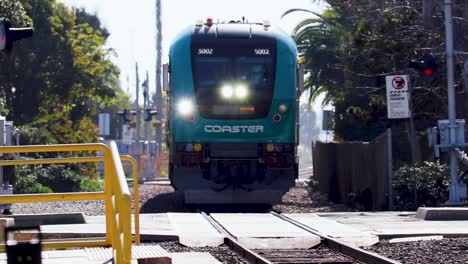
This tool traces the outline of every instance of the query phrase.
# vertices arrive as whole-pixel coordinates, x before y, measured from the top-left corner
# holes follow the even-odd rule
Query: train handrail
[[[131,196],[126,182],[120,157],[117,149],[117,145],[112,141],[109,147],[101,143],[81,144],[46,145],[24,146],[6,146],[0,147],[0,153],[27,153],[66,152],[99,151],[103,153],[103,157],[85,157],[67,158],[49,159],[44,163],[72,163],[81,160],[87,160],[85,162],[93,162],[104,161],[104,192],[80,193],[31,194],[15,195],[0,195],[0,204],[18,203],[25,202],[42,202],[88,200],[105,200],[106,226],[106,239],[103,241],[96,240],[90,241],[81,241],[78,243],[72,243],[63,241],[59,242],[46,242],[47,248],[65,248],[81,246],[81,247],[104,246],[112,246],[114,259],[118,263],[131,263],[131,246],[132,242],[131,225]],[[19,163],[24,162],[32,161],[33,164],[39,164],[39,159],[35,160],[6,161],[0,165],[16,165],[15,162]],[[136,165],[136,161],[132,162],[128,157],[124,158],[134,164],[134,172]],[[139,243],[139,233],[134,237]],[[138,184],[138,180],[135,181],[134,186]],[[3,244],[1,249],[5,249]]]

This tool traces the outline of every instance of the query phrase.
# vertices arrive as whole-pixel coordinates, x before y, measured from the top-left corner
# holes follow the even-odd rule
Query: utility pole
[[[132,149],[133,154],[136,158],[137,162],[140,162],[141,154],[142,156],[142,151],[140,141],[140,123],[141,117],[140,117],[139,96],[139,78],[138,63],[136,63],[136,97],[135,101],[134,106],[136,113],[136,133],[134,136],[134,140],[132,146],[133,151]],[[141,179],[142,174],[141,170],[141,166],[138,166],[138,178]]]
[[[445,0],[445,4],[444,8],[445,14],[446,47],[447,65],[447,79],[448,101],[448,112],[450,140],[450,145],[456,146],[457,142],[457,138],[456,131],[457,127],[456,120],[455,89],[454,84],[454,50],[453,35],[452,0]],[[458,162],[454,148],[450,149],[450,177],[451,175],[449,198],[448,204],[451,205],[463,204],[462,199],[463,195],[461,186],[459,184],[457,171],[458,169]]]
[[[154,170],[153,166],[151,149],[152,144],[151,139],[151,134],[152,130],[151,127],[151,119],[152,115],[150,109],[150,104],[149,81],[149,75],[147,70],[146,75],[146,79],[143,84],[144,90],[143,95],[144,93],[144,109],[145,115],[144,113],[145,129],[145,167],[145,180],[151,180],[154,176]]]
[[[139,76],[138,63],[136,63],[136,99],[134,105],[134,106],[136,113],[136,136],[134,136],[135,141],[138,143],[139,143],[140,137],[140,117],[139,98]]]
[[[162,33],[161,10],[161,0],[156,0],[156,8],[155,12],[156,16],[156,86],[155,103],[158,114],[156,118],[158,125],[156,128],[156,135],[155,139],[156,143],[156,156],[158,157],[161,151],[162,145],[162,132],[163,110],[163,105],[162,94],[161,79],[162,57]]]

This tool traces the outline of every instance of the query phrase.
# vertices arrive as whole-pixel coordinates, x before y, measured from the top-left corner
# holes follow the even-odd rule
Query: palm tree
[[[314,101],[320,94],[325,94],[323,105],[331,103],[341,98],[339,90],[344,85],[344,72],[341,66],[340,60],[344,50],[344,47],[349,36],[339,15],[334,9],[329,9],[321,14],[305,9],[290,9],[282,15],[283,18],[289,14],[299,12],[305,12],[309,13],[313,16],[302,21],[293,29],[293,37],[297,44],[299,54],[304,60],[307,75],[306,77],[305,88],[309,90],[309,100]]]

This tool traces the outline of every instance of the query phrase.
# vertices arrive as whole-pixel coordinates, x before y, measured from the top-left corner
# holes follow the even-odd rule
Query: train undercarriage
[[[291,144],[230,143],[218,143],[192,144],[177,144],[177,149],[171,158],[170,169],[170,180],[175,189],[184,193],[184,199],[186,204],[240,204],[244,203],[273,204],[281,201],[282,196],[294,185],[298,174],[298,169],[295,145]]]

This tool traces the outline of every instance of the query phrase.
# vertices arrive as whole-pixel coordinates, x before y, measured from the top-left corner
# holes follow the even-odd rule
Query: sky
[[[111,34],[108,40],[108,46],[116,51],[117,57],[111,59],[119,66],[121,73],[120,77],[122,89],[135,97],[135,62],[138,62],[140,80],[144,79],[147,70],[149,74],[151,95],[155,92],[155,64],[156,60],[155,45],[156,24],[155,19],[155,0],[58,0],[68,5],[75,7],[84,7],[88,12],[97,14],[103,24]],[[290,14],[283,18],[280,16],[287,10],[297,8],[307,9],[316,12],[324,11],[324,5],[320,6],[312,0],[210,0],[199,0],[195,1],[185,0],[161,0],[162,5],[163,63],[168,61],[168,53],[170,44],[179,32],[199,19],[213,18],[214,21],[239,20],[244,16],[247,20],[259,22],[267,20],[280,27],[287,32],[291,32],[296,24],[302,20],[313,15],[303,12],[298,12]]]

